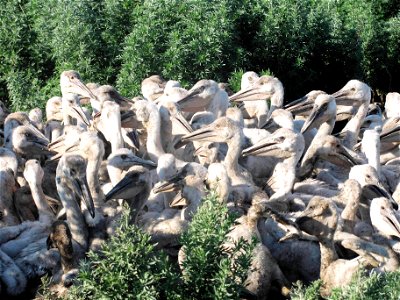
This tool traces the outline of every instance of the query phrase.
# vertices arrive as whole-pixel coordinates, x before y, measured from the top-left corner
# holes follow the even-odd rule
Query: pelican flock
[[[400,93],[389,93],[384,107],[371,103],[371,87],[358,80],[351,80],[337,92],[330,94],[317,90],[285,105],[283,84],[275,77],[248,72],[243,75],[240,90],[234,94],[226,92],[224,84],[202,79],[187,91],[176,81],[167,81],[155,74],[142,81],[142,96],[131,99],[124,97],[112,86],[84,82],[77,71],[63,71],[60,78],[61,97],[56,96],[48,100],[45,112],[36,107],[29,112],[12,112],[0,101],[0,296],[20,296],[27,292],[30,281],[48,274],[52,275],[52,284],[66,288],[72,285],[79,268],[79,260],[85,257],[89,250],[97,251],[109,236],[113,235],[126,202],[131,210],[131,221],[150,234],[158,249],[163,249],[175,257],[179,257],[179,237],[187,228],[209,189],[214,190],[221,202],[238,215],[237,223],[226,237],[226,248],[241,238],[250,241],[254,236],[257,240],[246,285],[257,299],[266,299],[274,284],[285,298],[290,292],[291,283],[300,280],[307,283],[320,278],[322,282],[321,295],[329,295],[332,289],[349,283],[353,274],[361,269],[377,272],[393,271],[400,267],[400,130]],[[334,130],[337,121],[347,122],[339,133]]]

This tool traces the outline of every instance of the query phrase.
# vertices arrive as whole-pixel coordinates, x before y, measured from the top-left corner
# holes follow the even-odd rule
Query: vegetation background
[[[0,99],[4,100],[15,110],[26,110],[35,106],[44,107],[46,99],[59,94],[59,74],[65,69],[74,69],[80,72],[85,82],[96,82],[114,85],[126,96],[139,95],[141,79],[153,74],[160,74],[167,79],[179,80],[186,87],[200,79],[207,78],[225,82],[235,75],[235,71],[252,70],[259,72],[269,70],[283,82],[287,100],[292,100],[315,88],[331,92],[343,86],[349,79],[357,78],[366,82],[373,88],[376,101],[381,101],[388,91],[400,91],[400,1],[394,0],[151,0],[6,0],[0,8]]]

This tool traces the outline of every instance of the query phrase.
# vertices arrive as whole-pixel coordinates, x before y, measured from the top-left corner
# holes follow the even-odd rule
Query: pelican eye
[[[353,87],[352,89],[351,87],[351,91],[354,91],[357,90]]]
[[[26,138],[27,137],[30,137],[30,134],[29,133],[25,133]]]
[[[74,176],[75,176],[77,172],[76,171],[75,169],[71,169],[70,172],[71,175]]]
[[[336,148],[340,148],[340,144],[336,144]]]
[[[285,139],[285,137],[281,136],[279,137],[278,138],[279,141],[284,141]]]
[[[372,177],[370,175],[366,175],[366,178],[370,179]]]
[[[127,157],[127,155],[123,154],[122,156],[121,154],[121,157],[124,161]]]
[[[367,120],[366,122],[367,124],[371,123],[371,120]]]
[[[381,210],[384,210],[386,208],[383,206],[381,206]]]
[[[71,76],[70,79],[73,80],[76,78],[73,76]]]

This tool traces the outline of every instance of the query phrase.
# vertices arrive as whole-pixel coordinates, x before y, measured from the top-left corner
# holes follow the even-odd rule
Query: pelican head
[[[400,238],[400,225],[398,219],[397,219],[391,203],[387,198],[381,197],[379,198],[375,198],[371,201],[370,210],[370,215],[371,221],[373,226],[378,232],[387,237],[396,236],[394,237]]]
[[[80,104],[79,98],[77,94],[73,94],[69,93],[62,97],[62,108],[64,112],[69,116],[78,120],[84,123],[88,126],[90,126],[90,123],[85,114]]]
[[[205,168],[193,167],[192,163],[188,163],[177,172],[177,173],[166,180],[158,183],[153,189],[154,193],[168,192],[177,191],[182,191],[187,184],[193,184],[197,186],[205,181],[207,176],[207,169]],[[189,200],[184,197],[178,196],[170,205],[171,207],[178,206],[186,205],[189,203],[182,203],[183,200]]]
[[[313,107],[315,100],[317,96],[323,94],[327,94],[323,91],[319,90],[313,90],[304,96],[285,105],[284,108],[290,112],[294,115],[308,115],[311,111]]]
[[[76,154],[64,154],[60,160],[57,168],[56,175],[56,181],[57,187],[62,183],[66,184],[75,194],[78,198],[84,202],[91,216],[94,218],[95,214],[94,204],[88,185],[86,175],[86,171],[87,163],[85,159],[81,156]]]
[[[258,74],[252,71],[248,71],[243,74],[241,80],[241,90],[246,89],[252,86],[259,78]]]
[[[23,173],[24,177],[27,181],[30,184],[41,183],[43,179],[44,173],[44,172],[38,160],[34,159],[30,159],[32,160],[28,160],[25,164],[25,168]]]
[[[220,117],[212,123],[192,132],[192,133],[187,134],[182,137],[182,141],[201,141],[214,142],[218,142],[222,143],[227,141],[237,134],[240,130],[236,122],[227,117]]]
[[[97,98],[92,92],[82,81],[80,76],[78,72],[73,70],[68,70],[70,71],[65,71],[61,73],[60,78],[60,83],[61,91],[63,96],[70,93],[75,94],[77,94],[81,96],[90,98],[94,99],[98,99]]]
[[[333,163],[336,163],[338,159],[340,163],[343,162],[349,166],[353,166],[358,164],[357,160],[350,154],[350,150],[343,146],[340,140],[333,136],[329,135],[322,138],[321,141],[318,141],[318,148],[317,152],[319,156],[328,160]]]
[[[181,99],[177,101],[178,104],[182,111],[192,112],[196,112],[205,108],[208,107],[215,95],[219,90],[218,84],[212,80],[206,80],[204,79],[199,81],[189,90],[187,95]]]
[[[332,95],[336,100],[337,104],[354,106],[354,105],[358,106],[363,102],[370,102],[371,98],[371,88],[366,84],[358,80],[351,80],[346,83],[346,85]]]
[[[336,228],[338,220],[338,217],[336,205],[330,200],[319,196],[316,196],[311,199],[306,208],[297,219],[296,222],[300,229],[308,233],[317,237],[331,237],[333,234]]]
[[[102,85],[97,88],[95,92],[98,99],[102,104],[105,101],[114,101],[120,105],[121,106],[129,106],[133,104],[131,100],[122,96],[113,86],[109,85]]]
[[[264,156],[274,156],[282,158],[287,158],[292,156],[296,154],[300,156],[303,152],[304,148],[304,139],[302,135],[295,132],[289,129],[281,128],[276,131],[270,136],[264,139],[258,143],[242,151],[243,156],[253,155]]]
[[[141,83],[141,92],[144,97],[150,101],[153,101],[160,97],[163,93],[166,83],[166,82],[161,76],[157,75],[153,75],[149,77],[144,79]]]
[[[157,164],[149,160],[145,160],[135,155],[134,155],[132,151],[126,148],[120,148],[110,154],[107,160],[107,165],[110,166],[121,169],[122,170],[126,170],[135,165],[140,166],[146,167],[149,169],[153,169],[157,167]]]
[[[327,94],[320,94],[315,100],[315,102],[312,111],[307,119],[304,124],[300,132],[303,133],[312,128],[319,127],[323,123],[336,117],[336,105],[335,98]]]
[[[137,167],[133,170],[127,172],[123,179],[122,179],[109,191],[105,197],[106,202],[111,199],[130,199],[134,197],[143,191],[147,186],[150,179],[149,174],[147,169],[142,167]]]
[[[379,179],[377,172],[372,166],[366,164],[362,165],[353,166],[350,171],[349,175],[349,179],[354,179],[358,181],[363,189],[363,194],[370,199],[378,197],[384,197],[390,199],[392,205],[394,209],[398,210],[398,205],[391,196],[389,192],[385,189],[383,185]]]
[[[62,98],[60,97],[53,97],[49,99],[46,104],[46,119],[49,120],[55,120],[62,121],[63,119],[62,112],[61,114],[62,104]]]
[[[39,155],[47,153],[48,149],[47,148],[49,141],[42,133],[38,134],[38,130],[34,130],[28,126],[18,126],[13,132],[12,137],[13,147],[16,152],[21,154],[28,155]]]
[[[289,111],[282,109],[277,109],[272,112],[272,113],[270,117],[260,128],[266,129],[267,130],[274,131],[279,128],[283,128],[294,129],[294,123],[292,115]]]

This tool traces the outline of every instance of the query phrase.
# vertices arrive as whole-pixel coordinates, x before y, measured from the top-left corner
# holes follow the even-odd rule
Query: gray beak
[[[72,181],[73,184],[75,189],[76,194],[80,197],[80,199],[84,201],[85,205],[86,205],[91,216],[93,219],[95,216],[95,208],[94,204],[88,185],[87,180],[85,175],[83,178],[77,178]]]

